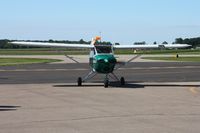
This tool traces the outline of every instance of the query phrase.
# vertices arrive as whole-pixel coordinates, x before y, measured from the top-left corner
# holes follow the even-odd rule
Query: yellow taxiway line
[[[197,89],[197,87],[192,87],[188,89],[191,91],[189,92],[192,92],[194,94],[198,94],[199,92]]]

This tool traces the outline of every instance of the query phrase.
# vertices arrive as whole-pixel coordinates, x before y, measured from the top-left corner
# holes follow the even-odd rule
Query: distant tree
[[[7,43],[7,41],[5,40],[0,40],[0,48],[4,48],[4,47]]]
[[[157,44],[156,40],[153,44]]]
[[[115,45],[120,45],[120,43],[115,43]]]
[[[165,41],[161,44],[167,44],[169,43]]]
[[[183,40],[182,43],[187,44],[193,44],[194,46],[195,42],[194,40],[196,39],[189,39],[187,38]]]
[[[142,42],[135,42],[134,45],[143,45],[147,43],[144,41]]]
[[[180,38],[176,38],[175,41],[176,44],[187,44],[192,45],[193,48],[199,47],[200,45],[200,37],[196,37],[198,38],[188,38],[184,39]]]
[[[53,43],[55,41],[51,39],[47,42]]]
[[[176,38],[175,40],[175,44],[183,44],[183,39],[181,38]]]
[[[15,46],[9,43],[7,43],[4,45],[4,49],[10,49],[15,48],[12,46]]]
[[[19,48],[19,46],[17,45],[13,45],[9,43],[10,41],[6,39],[2,40],[0,40],[0,48],[3,49],[15,48]]]
[[[100,44],[108,45],[112,45],[112,43],[111,42],[107,42],[103,41],[104,42],[100,42]]]
[[[85,44],[86,42],[82,39],[78,42],[81,44]]]

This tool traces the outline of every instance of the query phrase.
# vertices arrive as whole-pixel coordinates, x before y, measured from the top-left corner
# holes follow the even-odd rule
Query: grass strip
[[[180,58],[172,57],[144,57],[141,59],[155,60],[159,60],[163,61],[161,60],[166,61],[174,61],[189,62],[200,62],[200,57],[178,57]]]
[[[0,58],[0,66],[4,66],[17,65],[28,64],[41,63],[45,63],[58,62],[62,60],[52,59],[43,59],[29,58]]]

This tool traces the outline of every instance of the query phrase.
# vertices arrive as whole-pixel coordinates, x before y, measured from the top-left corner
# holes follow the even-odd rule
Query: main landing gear
[[[106,74],[105,76],[104,83],[104,87],[107,88],[108,88],[110,82],[109,81],[109,77],[113,79],[114,80],[119,81],[121,86],[125,85],[125,78],[123,77],[122,76],[119,80],[117,77],[114,73],[109,73],[111,74]],[[78,86],[82,86],[82,83],[87,81],[95,76],[97,74],[94,72],[90,72],[87,76],[86,74],[86,78],[85,76],[83,80],[80,76],[77,80],[77,84]]]
[[[107,88],[108,88],[109,84],[109,79],[107,78],[105,78],[104,83],[104,87]],[[124,77],[121,77],[120,80],[120,85],[123,86],[125,85],[125,81]]]
[[[125,78],[123,77],[121,77],[120,82],[122,86],[125,85]]]

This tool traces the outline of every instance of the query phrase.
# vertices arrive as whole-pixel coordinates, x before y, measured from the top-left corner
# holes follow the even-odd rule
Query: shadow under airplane
[[[131,81],[128,82],[124,85],[123,86],[119,84],[121,83],[117,82],[110,82],[109,86],[112,88],[112,87],[119,88],[124,88],[135,89],[149,87],[200,87],[200,85],[186,85],[174,84],[176,83],[172,84],[172,83],[170,84],[166,83],[158,84],[160,83],[156,84],[157,83],[149,84],[145,84],[141,82],[129,82]],[[79,88],[80,86],[75,85],[77,84],[72,85],[72,84],[70,85],[55,85],[52,87],[75,87]],[[88,85],[90,84],[84,84],[86,85],[82,85],[82,87],[100,87],[104,85],[98,84],[94,84]],[[92,82],[95,83],[99,83],[97,82]]]

